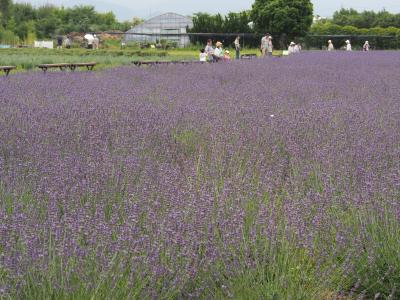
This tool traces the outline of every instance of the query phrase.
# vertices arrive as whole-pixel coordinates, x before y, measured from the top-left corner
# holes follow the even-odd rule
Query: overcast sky
[[[48,3],[57,5],[72,6],[79,4],[89,4],[95,6],[98,11],[113,11],[119,20],[125,20],[132,19],[132,17],[137,16],[145,19],[166,12],[174,12],[186,15],[190,15],[196,12],[220,13],[224,14],[230,11],[237,12],[241,10],[250,9],[254,0],[155,0],[30,0],[15,0],[19,2],[30,2],[35,5],[39,5]],[[358,10],[382,10],[383,8],[394,13],[400,13],[400,0],[312,0],[314,7],[314,13],[326,17],[331,16],[334,12],[342,7],[347,8],[354,8]]]

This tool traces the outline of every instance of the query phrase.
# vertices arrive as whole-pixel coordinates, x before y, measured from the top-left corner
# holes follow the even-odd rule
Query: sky
[[[35,5],[49,4],[62,5],[69,7],[82,4],[95,6],[96,10],[103,12],[112,10],[120,21],[126,20],[130,20],[134,17],[140,17],[145,19],[166,12],[173,12],[185,15],[190,15],[197,12],[220,13],[224,14],[231,11],[236,12],[243,10],[250,9],[254,0],[181,0],[87,0],[15,0],[18,2],[29,2]],[[333,12],[342,8],[354,8],[361,11],[366,10],[373,10],[378,11],[384,9],[393,13],[400,13],[400,0],[312,0],[314,7],[314,14],[326,17],[332,16]]]

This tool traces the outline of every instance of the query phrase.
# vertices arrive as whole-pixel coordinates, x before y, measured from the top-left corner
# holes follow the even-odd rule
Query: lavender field
[[[399,52],[351,53],[318,53],[308,52],[297,56],[205,65],[175,65],[146,68],[125,67],[90,73],[24,73],[0,78],[0,298],[9,299],[400,299],[400,56]]]

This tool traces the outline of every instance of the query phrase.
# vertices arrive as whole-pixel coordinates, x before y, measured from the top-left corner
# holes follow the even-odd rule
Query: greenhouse
[[[189,37],[187,34],[187,28],[191,28],[193,24],[192,18],[173,13],[166,13],[148,20],[141,24],[134,27],[125,33],[125,41],[128,43],[132,42],[145,43],[156,43],[164,40],[170,43],[176,43],[176,47],[186,47],[190,42]]]

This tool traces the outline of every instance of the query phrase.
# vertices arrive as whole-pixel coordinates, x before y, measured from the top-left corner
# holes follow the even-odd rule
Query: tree
[[[281,37],[285,35],[290,38],[305,36],[311,26],[313,19],[313,6],[310,0],[256,0],[252,7],[251,16],[255,26],[256,31],[259,33],[263,33],[268,32],[273,35]]]
[[[10,0],[0,0],[0,18],[1,16],[0,22],[0,26],[1,24],[4,28],[5,27],[10,16],[12,5],[12,1]]]
[[[342,26],[353,26],[359,28],[366,28],[381,27],[385,28],[390,27],[400,27],[400,14],[392,14],[384,10],[377,13],[373,11],[369,11],[359,12],[353,9],[342,9],[335,12],[332,19],[332,23]]]
[[[138,17],[133,17],[132,19],[131,26],[134,27],[143,23],[144,23],[144,20],[142,18]]]

